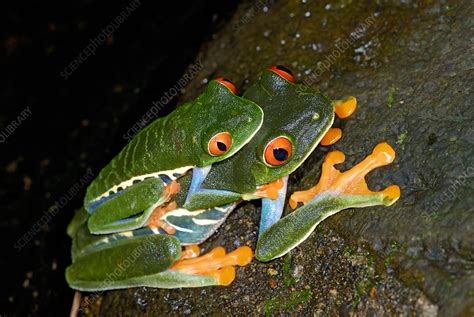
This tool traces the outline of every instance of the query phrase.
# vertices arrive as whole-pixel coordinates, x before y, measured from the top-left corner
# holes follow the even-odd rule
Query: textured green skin
[[[171,236],[163,235],[148,236],[136,237],[122,240],[112,246],[105,245],[101,248],[97,248],[92,252],[86,253],[74,259],[74,263],[66,269],[66,279],[69,285],[74,288],[86,289],[89,285],[95,289],[106,288],[109,279],[113,284],[126,279],[149,275],[166,270],[170,265],[180,257],[181,253],[181,246],[178,240]],[[121,258],[121,262],[116,260]]]
[[[135,287],[144,287],[165,288],[169,289],[187,287],[185,288],[195,287],[214,286],[218,285],[218,281],[214,277],[199,275],[189,275],[176,270],[167,270],[159,273],[128,278],[125,280],[112,280],[105,285],[104,281],[77,281],[73,286],[73,288],[82,291],[110,290],[117,289]]]
[[[235,95],[226,87],[216,81],[211,81],[205,91],[194,102],[183,104],[167,116],[156,120],[135,136],[122,150],[100,173],[87,189],[84,205],[87,210],[92,201],[107,191],[113,186],[137,176],[189,166],[206,166],[224,159],[232,155],[251,138],[261,125],[263,117],[263,112],[255,103]],[[127,188],[125,192],[103,203],[94,212],[89,221],[91,231],[95,233],[105,233],[135,228],[143,224],[144,217],[133,226],[127,225],[114,224],[115,221],[136,214],[153,205],[159,205],[166,197],[160,197],[164,186],[156,181],[148,183],[148,188],[143,184],[133,185]],[[232,135],[233,144],[227,153],[219,156],[213,156],[208,153],[208,142],[216,133],[227,131]]]
[[[126,193],[117,196],[96,208],[89,219],[89,228],[92,233],[101,233],[105,228],[109,231],[118,231],[123,228],[123,224],[114,221],[125,218],[139,210],[147,211],[143,217],[137,218],[127,224],[127,226],[132,228],[142,226],[142,222],[148,219],[149,215],[154,209],[149,207],[154,204],[158,205],[164,202],[170,196],[164,194],[163,182],[159,179],[154,178],[150,178],[139,183],[131,187]]]
[[[282,256],[299,244],[308,236],[312,233],[318,224],[335,213],[348,208],[360,208],[379,205],[388,205],[389,201],[381,193],[366,195],[352,195],[323,193],[317,196],[307,204],[300,207],[280,220],[259,236],[255,256],[259,261],[266,262],[278,257]]]
[[[245,92],[243,97],[253,101],[263,109],[265,113],[263,125],[249,143],[233,156],[214,165],[201,186],[206,189],[223,190],[229,192],[227,198],[224,194],[216,195],[194,195],[188,204],[183,207],[192,210],[220,205],[242,199],[241,195],[254,193],[258,186],[263,185],[290,174],[300,166],[306,158],[314,149],[331,126],[334,120],[334,107],[329,99],[316,90],[299,84],[293,84],[271,71],[266,70],[259,81]],[[292,141],[293,149],[292,157],[284,164],[279,166],[269,166],[265,164],[263,157],[264,149],[268,142],[279,136],[285,136]],[[320,116],[317,120],[313,119],[315,112]]]

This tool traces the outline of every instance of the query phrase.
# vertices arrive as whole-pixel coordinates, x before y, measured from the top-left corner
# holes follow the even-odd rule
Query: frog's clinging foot
[[[243,246],[227,254],[223,247],[217,247],[202,256],[178,260],[171,266],[170,270],[178,270],[185,274],[194,275],[201,275],[214,277],[219,285],[227,286],[235,279],[235,265],[244,266],[250,263],[253,257],[253,251],[247,246]]]
[[[342,100],[337,100],[333,101],[333,104],[335,108],[335,112],[338,117],[342,119],[349,117],[355,110],[357,106],[357,101],[355,97],[351,96],[347,98]]]
[[[270,183],[260,186],[255,192],[252,196],[254,197],[265,198],[269,198],[274,200],[278,198],[278,191],[284,186],[284,182],[282,178],[281,178]]]
[[[344,162],[345,158],[344,154],[339,151],[329,152],[323,163],[321,176],[317,185],[305,191],[294,192],[290,198],[289,203],[292,208],[296,208],[299,201],[305,204],[321,193],[331,193],[337,195],[368,195],[383,194],[383,201],[385,205],[391,205],[397,201],[400,196],[400,190],[398,186],[392,185],[380,192],[374,192],[368,189],[367,183],[364,178],[369,172],[378,167],[390,164],[395,159],[395,152],[389,144],[385,143],[381,143],[376,146],[371,154],[362,161],[348,171],[341,172],[333,166]]]
[[[172,182],[165,186],[163,196],[167,196],[167,199],[163,203],[156,207],[149,218],[148,227],[153,229],[156,228],[161,228],[167,233],[171,235],[176,233],[176,229],[167,223],[160,219],[168,212],[173,210],[177,208],[176,202],[170,200],[180,191],[180,187],[179,183],[174,179]]]
[[[176,229],[161,219],[167,212],[174,210],[178,207],[175,201],[168,203],[165,205],[161,205],[155,208],[149,219],[148,227],[153,229],[158,228],[162,228],[166,233],[171,235],[176,233]]]

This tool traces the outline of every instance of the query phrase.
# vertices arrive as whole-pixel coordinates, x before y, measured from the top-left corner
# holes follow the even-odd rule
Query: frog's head
[[[254,138],[252,144],[257,158],[251,167],[257,186],[265,184],[276,180],[291,173],[298,168],[313,151],[334,121],[334,110],[333,105],[329,99],[316,90],[294,83],[293,76],[290,71],[281,66],[275,66],[263,73],[262,78],[258,84],[252,87],[245,93],[244,97],[255,102],[261,106],[266,115],[263,129]]]
[[[200,134],[193,136],[193,143],[197,143],[196,152],[198,159],[197,166],[206,166],[225,159],[233,155],[247,143],[249,142],[262,125],[263,119],[263,111],[258,105],[251,101],[243,98],[236,95],[236,87],[228,80],[221,77],[210,82],[206,90],[196,101],[191,111],[193,120],[190,123],[191,128]]]
[[[263,110],[265,114],[263,125],[248,144],[234,156],[214,166],[206,180],[206,184],[215,183],[212,187],[216,187],[242,193],[252,193],[257,187],[274,181],[291,173],[298,168],[311,153],[331,126],[334,120],[334,107],[330,100],[319,92],[311,88],[294,83],[294,78],[290,71],[281,66],[275,66],[263,72],[260,81],[248,89],[243,96],[259,105]]]

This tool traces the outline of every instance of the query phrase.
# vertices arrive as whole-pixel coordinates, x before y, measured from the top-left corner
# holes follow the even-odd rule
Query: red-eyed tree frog
[[[341,152],[330,152],[325,161],[320,182],[313,188],[304,192],[298,192],[291,196],[290,205],[296,208],[298,201],[306,204],[279,221],[285,202],[288,175],[300,166],[318,144],[329,145],[337,141],[341,136],[340,129],[331,128],[335,113],[342,118],[349,116],[356,108],[355,97],[333,102],[316,90],[294,83],[294,78],[290,71],[279,65],[263,72],[261,79],[246,91],[243,97],[259,105],[265,113],[263,124],[248,143],[234,155],[209,167],[193,167],[192,180],[190,175],[179,178],[181,191],[156,208],[148,220],[148,226],[141,229],[100,236],[92,236],[85,225],[69,232],[74,236],[73,251],[74,264],[67,269],[66,276],[71,287],[81,290],[111,289],[138,286],[168,288],[231,284],[235,276],[234,265],[247,265],[254,255],[249,247],[240,247],[227,255],[223,248],[218,247],[201,256],[198,244],[204,241],[220,226],[240,200],[262,199],[260,231],[256,252],[257,260],[266,261],[283,255],[302,242],[309,236],[319,222],[342,209],[394,203],[400,194],[397,186],[391,186],[379,194],[369,191],[363,177],[373,168],[390,163],[394,157],[394,151],[386,144],[377,146],[374,153],[356,167],[342,174],[332,167],[344,159]],[[120,275],[109,278],[109,269],[129,260],[131,254],[136,254],[133,258],[138,265],[129,266]]]

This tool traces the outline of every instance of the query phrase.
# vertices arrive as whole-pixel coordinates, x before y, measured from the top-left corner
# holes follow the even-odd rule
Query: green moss
[[[389,254],[384,261],[385,270],[386,269],[390,267],[394,257],[393,254]]]
[[[354,307],[358,305],[363,297],[367,294],[367,292],[371,289],[373,285],[371,281],[367,279],[363,279],[356,284],[356,294],[355,294],[353,303]]]
[[[352,247],[348,246],[347,245],[344,249],[343,253],[344,257],[348,258],[352,256],[355,252],[355,251]]]
[[[301,290],[292,292],[288,295],[284,296],[280,296],[274,297],[266,301],[264,307],[265,316],[269,316],[272,312],[276,311],[281,310],[287,311],[291,309],[296,305],[306,302],[310,300],[313,292],[309,289],[305,289]]]
[[[396,144],[400,145],[403,151],[404,147],[404,142],[408,134],[408,131],[406,130],[404,130],[397,138]]]
[[[392,85],[389,89],[389,91],[387,97],[387,103],[388,107],[392,107],[392,106],[394,102],[394,94],[396,90],[397,89],[393,86]]]
[[[292,259],[291,252],[288,253],[288,254],[284,256],[283,261],[283,277],[284,275],[283,285],[287,286],[288,287],[296,283],[296,281],[292,274]]]

